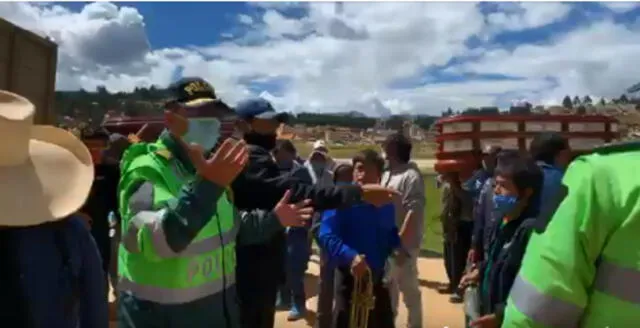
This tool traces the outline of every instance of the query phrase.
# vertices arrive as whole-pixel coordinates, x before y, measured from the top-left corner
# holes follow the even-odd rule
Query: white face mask
[[[220,129],[221,125],[219,120],[215,118],[188,118],[188,132],[183,136],[183,140],[188,143],[195,143],[203,147],[203,149],[208,150],[212,149],[216,144],[220,136]]]

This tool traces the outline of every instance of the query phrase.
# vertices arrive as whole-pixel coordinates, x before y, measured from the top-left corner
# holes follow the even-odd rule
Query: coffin
[[[504,114],[492,116],[458,116],[443,118],[436,122],[437,135],[436,140],[437,145],[435,171],[440,173],[455,172],[465,175],[478,168],[481,162],[481,151],[487,145],[497,145],[505,149],[518,149],[525,152],[536,134],[547,131],[559,132],[568,138],[570,146],[576,156],[589,151],[595,147],[613,141],[619,137],[617,120],[608,116],[598,115],[542,115],[528,114],[524,115]]]
[[[108,134],[119,133],[125,136],[135,136],[139,141],[146,142],[152,142],[157,139],[160,134],[165,128],[163,115],[155,116],[125,117],[110,117],[105,120],[101,126],[104,131]],[[204,118],[215,117],[221,120],[221,136],[224,138],[231,136],[234,130],[236,118],[235,112],[231,109],[225,106],[218,106],[208,109],[207,116],[198,116]],[[103,149],[107,146],[105,138],[83,137],[83,139],[89,148],[94,158],[94,163],[99,164],[101,159],[100,155]]]

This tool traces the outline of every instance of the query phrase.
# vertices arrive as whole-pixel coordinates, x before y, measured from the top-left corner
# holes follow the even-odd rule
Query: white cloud
[[[521,44],[512,49],[484,43],[480,48],[468,48],[468,39],[475,37],[485,40],[506,31],[518,31],[541,27],[566,18],[570,11],[579,10],[565,3],[521,3],[497,5],[499,12],[485,15],[475,3],[408,3],[404,2],[370,3],[341,3],[261,3],[258,16],[238,15],[238,22],[251,30],[243,36],[224,35],[227,41],[198,49],[150,49],[143,21],[154,17],[142,17],[135,8],[104,3],[91,3],[77,13],[56,5],[45,6],[26,3],[0,3],[0,15],[22,26],[53,37],[60,45],[58,87],[64,89],[92,89],[101,84],[112,90],[130,90],[137,86],[168,85],[179,68],[185,76],[201,76],[209,80],[224,99],[232,103],[252,94],[245,81],[271,82],[280,84],[279,90],[257,92],[283,110],[306,111],[345,111],[354,110],[381,115],[406,111],[436,114],[448,107],[486,106],[505,101],[505,97],[547,102],[558,101],[566,94],[589,94],[610,97],[616,97],[640,75],[640,66],[634,64],[640,56],[640,33],[630,27],[607,21],[599,21],[558,36],[546,44]],[[506,74],[519,79],[494,81],[478,80],[438,83],[436,77],[424,75],[423,71],[447,65],[456,58],[469,60],[448,68],[445,73]],[[429,81],[426,85],[399,89],[390,87],[397,81]],[[303,6],[309,12],[301,18],[287,16],[285,8]]]
[[[560,20],[566,17],[569,13],[571,9],[571,5],[564,3],[542,2],[523,2],[519,3],[509,2],[502,2],[497,7],[502,11],[491,13],[487,16],[487,21],[491,24],[494,31],[499,31],[503,30],[516,31],[544,26]]]
[[[254,22],[252,17],[248,15],[244,14],[240,14],[238,17],[239,21],[244,24],[248,25],[252,25],[253,23]]]
[[[546,90],[533,101],[556,102],[566,94],[575,95],[589,94],[598,96],[617,97],[628,87],[637,82],[640,75],[640,66],[634,64],[635,59],[640,57],[640,32],[609,21],[603,21],[584,28],[578,29],[558,38],[548,45],[521,45],[510,51],[502,49],[489,50],[477,61],[463,65],[451,70],[479,73],[503,74],[528,79],[554,79],[558,84]],[[532,86],[529,90],[537,90]]]
[[[617,13],[624,13],[632,10],[640,6],[640,2],[603,2],[600,4]]]

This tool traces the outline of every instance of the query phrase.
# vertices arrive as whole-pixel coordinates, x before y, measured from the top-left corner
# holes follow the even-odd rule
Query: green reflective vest
[[[227,194],[220,197],[217,204],[217,212],[186,249],[179,253],[175,253],[169,248],[160,222],[164,205],[175,200],[184,184],[193,180],[194,176],[186,171],[176,159],[161,154],[168,153],[164,145],[158,142],[153,144],[139,143],[129,147],[121,164],[122,174],[119,186],[119,204],[122,221],[122,240],[119,249],[119,290],[132,293],[137,298],[163,304],[181,304],[191,302],[219,292],[235,284],[235,240],[239,226],[234,221],[234,208]],[[129,199],[142,181],[150,182],[153,186],[153,211],[132,214],[129,208]]]
[[[640,162],[640,146],[621,147],[617,145],[601,149],[595,153],[576,159],[566,173],[562,183],[569,189],[543,232],[532,235],[518,276],[511,290],[502,327],[553,327],[620,328],[636,326],[640,320],[640,244],[637,239],[640,234],[640,177],[637,172]]]

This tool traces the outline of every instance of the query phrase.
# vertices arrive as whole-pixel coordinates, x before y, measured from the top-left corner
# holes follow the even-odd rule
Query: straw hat
[[[66,130],[50,126],[33,125],[34,105],[27,99],[15,94],[0,90],[0,226],[31,226],[64,218],[78,210],[84,203],[90,192],[94,174],[92,159],[89,151],[82,141]]]

